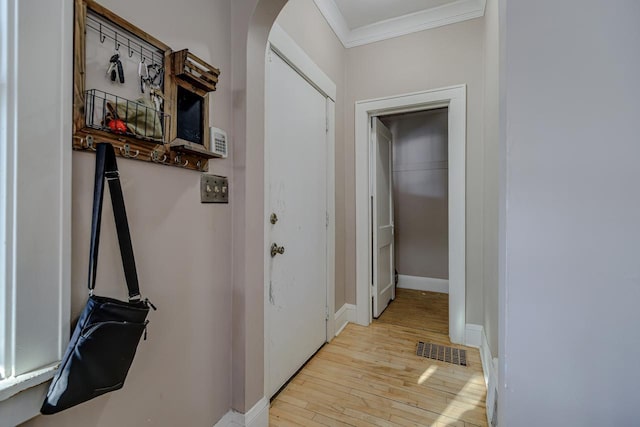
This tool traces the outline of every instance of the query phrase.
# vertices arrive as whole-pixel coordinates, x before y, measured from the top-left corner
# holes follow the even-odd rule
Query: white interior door
[[[269,258],[268,287],[268,373],[270,398],[326,341],[326,308],[327,282],[326,278],[327,248],[327,133],[326,129],[327,99],[274,52],[270,52],[267,74],[267,87],[268,211],[266,215]],[[271,246],[283,247],[283,252],[271,257]]]
[[[372,195],[373,275],[373,317],[379,317],[391,300],[395,298],[394,235],[392,179],[392,136],[390,130],[377,118],[372,118],[372,149],[371,169]]]

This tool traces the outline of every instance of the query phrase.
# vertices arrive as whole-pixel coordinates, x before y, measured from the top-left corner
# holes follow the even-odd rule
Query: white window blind
[[[70,232],[71,214],[71,174],[72,15],[73,3],[63,0],[0,0],[0,268],[0,403],[18,392],[50,377],[54,366],[61,357],[69,337]]]

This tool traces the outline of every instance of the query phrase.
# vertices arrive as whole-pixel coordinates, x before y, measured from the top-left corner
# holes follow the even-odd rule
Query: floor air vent
[[[466,350],[435,344],[422,342],[418,342],[416,352],[417,356],[418,356],[462,366],[467,366]]]

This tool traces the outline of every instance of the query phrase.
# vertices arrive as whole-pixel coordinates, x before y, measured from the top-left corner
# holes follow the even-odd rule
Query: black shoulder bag
[[[97,144],[88,285],[90,297],[80,316],[60,366],[51,384],[41,410],[41,414],[53,414],[114,390],[122,388],[142,334],[146,330],[149,307],[155,308],[147,299],[143,300],[140,295],[137,275],[122,191],[113,147],[106,143]],[[97,267],[101,219],[105,179],[108,181],[129,298],[128,302],[94,295]]]

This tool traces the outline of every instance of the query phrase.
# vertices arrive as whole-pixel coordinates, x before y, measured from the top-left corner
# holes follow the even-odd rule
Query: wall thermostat
[[[221,129],[214,127],[210,127],[210,144],[211,146],[210,151],[218,157],[224,158],[228,158],[228,140],[227,133]]]

